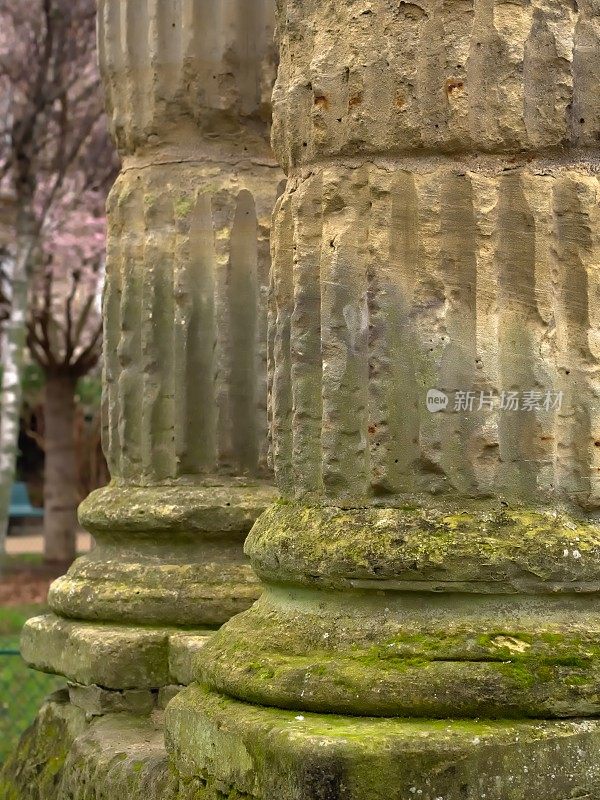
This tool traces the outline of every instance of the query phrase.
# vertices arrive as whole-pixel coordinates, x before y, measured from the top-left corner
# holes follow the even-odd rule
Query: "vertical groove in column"
[[[118,433],[120,449],[120,477],[133,480],[139,479],[142,468],[142,401],[143,394],[142,355],[142,294],[144,254],[144,215],[142,194],[135,188],[125,187],[119,198],[122,220],[122,261],[120,267],[122,292],[119,323],[121,334],[118,350],[120,373],[118,381],[119,398],[118,407]]]
[[[598,245],[594,232],[594,225],[597,221],[597,179],[564,178],[557,183],[554,196],[556,255],[559,272],[559,305],[558,312],[562,330],[560,357],[566,408],[570,409],[570,417],[563,420],[562,433],[561,476],[568,491],[575,494],[583,507],[597,504],[597,481],[600,445],[596,444],[600,432],[598,408],[598,358],[590,349],[589,332],[592,327],[588,304],[590,288],[588,275],[593,275],[597,268]]]
[[[232,398],[231,394],[232,368],[231,362],[232,348],[232,333],[230,325],[229,288],[231,277],[231,235],[235,214],[235,195],[224,190],[211,197],[211,210],[215,247],[215,303],[217,338],[216,349],[215,377],[217,408],[217,460],[227,469],[231,469],[233,464],[233,415],[231,406]]]
[[[172,253],[175,247],[174,213],[172,193],[163,191],[159,181],[150,177],[147,182],[147,192],[144,198],[145,243],[143,264],[144,272],[142,307],[142,362],[143,376],[142,417],[143,433],[142,437],[143,475],[145,480],[172,478],[176,476],[174,440],[174,318]]]
[[[522,174],[517,173],[500,178],[498,250],[497,254],[500,288],[499,305],[502,310],[499,340],[501,386],[505,391],[542,391],[545,386],[536,370],[537,359],[537,314],[535,292],[535,221],[524,192]],[[534,411],[508,410],[501,415],[499,432],[502,485],[508,487],[511,492],[529,497],[534,496],[538,483],[539,463],[531,457],[536,451],[538,427]]]
[[[293,221],[290,194],[286,192],[279,200],[274,213],[274,226],[276,233],[273,244],[273,263],[271,297],[270,324],[273,332],[271,409],[272,451],[273,465],[278,488],[294,494],[293,467],[293,445],[292,420],[293,404],[291,382],[291,320],[293,304]]]
[[[446,286],[445,323],[447,340],[442,352],[439,367],[440,384],[452,392],[471,391],[478,388],[478,377],[476,373],[476,299],[477,295],[476,240],[471,182],[467,175],[441,177],[441,243],[442,259],[441,268]],[[472,410],[455,410],[442,417],[442,467],[446,475],[451,476],[453,487],[468,496],[476,493],[477,481],[473,466],[475,445],[474,436],[478,419],[486,411],[478,406],[479,397]]]
[[[444,313],[446,292],[443,276],[439,274],[443,254],[441,250],[441,200],[439,176],[433,173],[415,176],[419,236],[417,281],[415,287],[412,310],[418,341],[416,357],[418,361],[418,373],[424,377],[425,385],[421,388],[426,392],[429,388],[448,389],[437,382],[438,367],[447,339]],[[419,405],[419,471],[430,491],[445,491],[447,484],[443,471],[441,446],[442,424],[439,414],[433,414],[428,411],[421,395]]]
[[[443,87],[448,125],[448,141],[453,146],[465,146],[471,139],[469,127],[470,86],[467,79],[468,61],[473,34],[475,11],[475,0],[446,0],[443,4],[443,51],[437,83]]]
[[[293,483],[301,492],[312,493],[322,491],[321,463],[322,459],[321,431],[322,425],[322,400],[321,396],[323,377],[320,318],[321,312],[320,277],[323,227],[322,216],[322,181],[319,175],[300,182],[291,199],[291,214],[293,229],[293,310],[290,323],[290,346],[293,420],[292,427]]]
[[[401,172],[391,185],[388,238],[389,262],[382,242],[380,268],[383,272],[382,281],[389,286],[388,293],[383,295],[380,301],[384,326],[380,336],[388,342],[387,380],[385,386],[385,412],[388,422],[388,481],[391,487],[410,492],[417,488],[417,465],[419,457],[419,407],[426,387],[419,383],[424,379],[419,375],[417,334],[413,312],[413,303],[416,284],[420,277],[418,207],[418,200],[414,177],[408,172]],[[376,215],[376,204],[374,200],[372,218]]]
[[[274,204],[283,188],[283,180],[272,195],[256,195],[254,199],[256,204],[258,236],[257,241],[257,264],[256,268],[257,286],[257,317],[254,360],[256,373],[255,413],[257,437],[257,469],[261,474],[270,471],[270,427],[269,410],[270,380],[268,372],[268,366],[270,355],[269,332],[271,252],[271,239],[270,235]]]
[[[549,408],[545,409],[546,397],[555,390],[557,385],[556,360],[556,339],[555,300],[558,288],[554,274],[552,253],[554,249],[552,215],[552,180],[544,176],[523,175],[523,191],[533,219],[534,241],[534,283],[535,315],[531,318],[535,336],[534,353],[537,362],[535,372],[538,384],[535,388],[542,398],[539,410],[528,412],[535,427],[532,454],[539,464],[537,490],[550,497],[556,486],[556,413]],[[521,387],[526,391],[533,387]]]
[[[115,138],[120,141],[124,123],[122,118],[127,105],[123,91],[124,87],[120,81],[115,81],[115,75],[122,74],[124,65],[124,50],[121,45],[122,29],[122,8],[116,3],[111,0],[98,0],[98,17],[99,61],[102,73],[108,114],[115,131]]]
[[[255,410],[256,380],[255,346],[256,340],[258,295],[257,278],[257,221],[254,201],[249,191],[242,191],[238,196],[231,235],[230,274],[227,297],[229,309],[229,326],[231,333],[231,380],[230,385],[232,424],[232,445],[237,471],[242,473],[255,468],[258,458],[258,447]]]
[[[500,319],[498,295],[499,291],[497,266],[495,260],[496,238],[498,227],[498,182],[486,175],[471,174],[476,243],[475,247],[477,292],[475,299],[475,347],[477,378],[478,386],[493,392],[498,399],[501,389],[500,383],[498,347]],[[486,497],[497,490],[497,479],[499,464],[499,421],[501,413],[496,403],[478,423],[476,433],[477,448],[476,461],[476,470],[479,492]]]
[[[573,98],[573,83],[572,62],[573,38],[576,21],[576,13],[566,0],[546,1],[542,4],[534,3],[533,20],[525,50],[523,65],[524,71],[525,121],[533,145],[551,144],[556,145],[568,140],[570,133],[570,114]]]
[[[265,8],[264,4],[255,5],[242,0],[236,0],[237,12],[239,22],[236,32],[235,46],[233,51],[238,62],[240,78],[239,84],[240,106],[241,113],[246,114],[250,113],[260,104],[261,86],[261,63],[256,57],[257,52],[264,52],[265,48],[264,31],[264,20]]]
[[[115,76],[115,85],[122,83],[126,94],[127,101],[124,105],[134,122],[134,137],[138,141],[149,122],[152,111],[150,107],[152,70],[151,55],[152,57],[151,41],[152,31],[147,2],[138,3],[122,2],[121,7],[123,44],[120,50],[127,62],[127,68],[124,76]],[[116,143],[121,144],[118,138]]]
[[[594,55],[600,51],[600,5],[597,0],[581,0],[579,4],[579,15],[574,35],[573,56],[573,82],[572,135],[575,142],[582,146],[597,147],[600,140],[600,60]]]
[[[390,298],[394,291],[393,277],[390,273],[390,230],[392,207],[392,176],[375,174],[369,174],[369,215],[367,277],[368,345],[368,412],[367,427],[369,438],[370,487],[376,495],[384,495],[390,491],[389,478],[390,429],[390,410],[388,392],[391,372],[396,362],[391,360],[391,352],[397,331],[389,325],[388,313],[390,308]]]
[[[355,170],[324,170],[324,239],[321,274],[321,327],[323,362],[323,483],[327,494],[340,497],[362,495],[368,483],[369,446],[368,439],[368,318],[367,295],[367,246],[369,211],[368,204],[368,171],[366,167]]]
[[[217,418],[215,388],[215,355],[216,343],[214,239],[210,198],[203,194],[198,197],[194,211],[190,243],[192,257],[189,280],[190,289],[193,299],[194,309],[186,370],[185,388],[189,410],[188,431],[190,461],[189,466],[182,464],[182,471],[192,473],[200,469],[214,470],[217,465]]]
[[[518,65],[522,63],[525,45],[531,25],[532,13],[530,4],[508,4],[492,0],[481,0],[476,3],[474,22],[467,67],[467,85],[473,87],[469,93],[469,127],[472,133],[478,131],[490,142],[499,143],[505,140],[511,144],[518,144],[526,133],[521,119],[524,100],[523,83]]]
[[[401,3],[397,9],[398,18],[404,34],[400,37],[385,37],[386,48],[385,57],[393,78],[385,88],[388,100],[389,136],[389,146],[393,148],[393,143],[405,143],[410,146],[417,146],[421,140],[421,110],[413,88],[419,85],[421,60],[412,54],[421,50],[422,30],[427,20],[427,15],[424,9],[417,4]],[[377,92],[381,82],[374,76],[374,92]],[[357,117],[361,109],[362,103],[353,110]]]
[[[177,234],[174,267],[175,316],[175,427],[177,468],[178,474],[192,474],[202,470],[213,470],[216,466],[216,420],[214,388],[214,353],[216,338],[214,311],[214,282],[213,233],[210,214],[210,200],[204,195],[188,197],[184,195],[175,203]]]
[[[172,107],[180,112],[180,93],[184,90],[182,65],[183,61],[183,39],[182,16],[184,0],[148,0],[150,24],[150,51],[153,79],[153,91],[152,96],[156,105],[156,111],[164,113],[165,108]]]
[[[443,0],[433,0],[422,27],[420,45],[417,57],[419,65],[416,92],[418,107],[422,115],[431,124],[423,125],[421,136],[423,145],[427,147],[433,145],[438,137],[445,134],[447,127],[446,111],[447,109],[443,83],[440,79],[443,69],[444,47],[443,24],[441,13],[443,6]]]
[[[123,222],[120,204],[121,184],[117,180],[110,193],[107,204],[107,212],[111,227],[107,240],[107,248],[104,286],[103,291],[103,340],[102,417],[102,445],[111,475],[117,475],[120,471],[119,411],[119,376],[120,368],[118,351],[120,336],[120,310],[122,290],[121,280],[122,258],[122,245],[124,237]]]

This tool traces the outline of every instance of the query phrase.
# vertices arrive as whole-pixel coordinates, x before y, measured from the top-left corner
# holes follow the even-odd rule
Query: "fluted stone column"
[[[274,8],[270,0],[249,3],[238,0],[100,0],[98,14],[100,59],[113,135],[122,158],[122,169],[108,201],[109,226],[104,304],[104,449],[113,479],[109,486],[93,493],[80,507],[80,521],[94,536],[97,545],[52,586],[48,600],[54,614],[30,621],[24,631],[23,654],[34,667],[63,674],[73,681],[116,689],[154,688],[187,680],[187,654],[203,644],[202,634],[250,606],[258,595],[258,584],[242,552],[242,543],[254,520],[275,497],[266,461],[267,439],[267,299],[270,262],[269,230],[280,174],[269,145],[270,93],[275,74]]]
[[[197,675],[203,685],[187,688],[168,708],[168,739],[176,766],[189,779],[203,777],[207,798],[243,795],[266,799],[343,798],[347,800],[561,800],[600,794],[597,754],[600,743],[600,586],[599,177],[600,7],[594,2],[467,0],[457,2],[366,0],[281,0],[278,5],[281,64],[274,95],[274,145],[289,178],[275,213],[271,309],[271,397],[274,464],[284,499],[257,520],[246,548],[266,589],[256,604],[223,627],[197,658]]]

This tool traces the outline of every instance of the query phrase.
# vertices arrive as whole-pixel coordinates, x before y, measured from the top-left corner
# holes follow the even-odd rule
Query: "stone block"
[[[161,713],[143,717],[126,713],[110,714],[90,719],[83,710],[69,703],[67,693],[56,693],[42,707],[34,723],[23,735],[18,746],[0,771],[0,797],[4,800],[111,800],[126,797],[130,800],[179,800],[178,788],[179,780],[169,765],[164,745]]]
[[[146,715],[151,713],[158,703],[159,693],[155,690],[134,689],[130,690],[109,690],[97,685],[84,685],[69,683],[68,688],[70,702],[90,715],[95,716],[100,716],[110,713],[126,712],[136,715]]]
[[[397,718],[348,717],[331,714],[302,713],[247,705],[193,684],[178,695],[167,708],[167,747],[175,758],[182,782],[200,782],[204,790],[193,796],[205,800],[248,798],[259,800],[476,800],[582,800],[600,797],[600,767],[597,756],[600,739],[599,720],[539,721],[409,720]]]

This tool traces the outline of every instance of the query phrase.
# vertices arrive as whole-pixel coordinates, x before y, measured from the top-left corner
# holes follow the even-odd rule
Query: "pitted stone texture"
[[[273,326],[272,407],[273,458],[278,484],[287,494],[341,504],[424,502],[423,495],[498,497],[507,502],[564,503],[591,511],[600,503],[599,391],[600,319],[598,309],[600,240],[599,183],[595,162],[571,164],[542,159],[534,164],[496,158],[460,163],[406,158],[390,164],[378,160],[357,164],[315,165],[314,170],[290,178],[276,209],[271,322]],[[428,389],[443,390],[450,401],[442,413],[431,413],[426,404]],[[521,411],[505,406],[510,391],[520,392]],[[471,394],[470,409],[456,399]]]
[[[274,6],[265,0],[250,6],[237,0],[157,4],[154,0],[101,0],[98,10],[100,63],[114,135],[124,164],[108,201],[108,235],[104,302],[103,445],[113,482],[81,505],[81,522],[95,535],[96,549],[78,561],[50,589],[50,607],[62,617],[93,622],[155,626],[216,626],[250,606],[258,594],[258,585],[240,549],[243,539],[257,517],[274,498],[267,461],[267,298],[270,264],[270,216],[281,174],[270,152],[268,93],[274,77],[275,51],[272,39]],[[51,661],[68,669],[67,659],[54,653]]]
[[[319,0],[281,0],[279,23],[281,62],[274,94],[274,144],[281,163],[287,168],[328,157],[403,153],[419,150],[428,155],[451,152],[499,152],[561,148],[567,145],[597,148],[600,126],[598,75],[600,32],[597,22],[598,8],[595,0],[576,3],[548,0],[508,2],[490,0],[391,2],[387,0],[348,0],[338,3]]]
[[[342,800],[407,800],[413,797],[429,800],[545,800],[596,797],[600,789],[600,774],[596,754],[600,738],[600,725],[597,721],[543,722],[475,722],[355,718],[332,715],[304,714],[246,705],[193,686],[180,693],[167,710],[167,746],[183,779],[196,779],[204,788],[196,797],[205,799],[248,797],[257,800],[313,800],[317,798],[338,798]],[[205,787],[207,769],[210,777]]]
[[[70,702],[90,715],[95,716],[100,716],[110,713],[126,712],[136,715],[148,715],[154,710],[158,703],[158,692],[149,690],[135,689],[119,691],[111,690],[95,685],[86,686],[78,684],[70,683],[68,689]]]
[[[195,680],[194,667],[197,657],[201,652],[213,634],[198,635],[196,634],[180,633],[171,635],[169,642],[169,671],[173,678],[180,684],[187,685]]]
[[[185,0],[175,3],[164,3],[159,0],[137,0],[125,3],[120,0],[101,0],[98,13],[101,69],[107,92],[107,107],[115,139],[121,151],[131,153],[142,147],[150,148],[189,141],[201,134],[206,146],[217,154],[224,152],[248,159],[248,143],[252,141],[252,150],[270,159],[268,144],[271,92],[277,64],[277,51],[273,39],[275,3],[267,0],[200,0]],[[239,140],[240,129],[245,131],[247,141]]]
[[[162,157],[124,169],[114,185],[108,203],[107,263],[104,301],[105,337],[103,441],[113,479],[144,485],[217,472],[226,475],[269,476],[266,460],[267,438],[266,329],[270,258],[270,221],[280,176],[278,168],[264,164],[205,161],[199,155],[193,163],[162,163]]]
[[[131,626],[71,620],[52,615],[33,617],[24,625],[21,641],[21,652],[26,662],[40,671],[64,675],[70,681],[88,686],[95,684],[110,690],[151,690],[182,682],[182,676],[188,674],[180,667],[173,676],[170,671],[170,637],[174,636],[177,643],[175,664],[183,660],[182,652],[184,645],[179,631],[175,628]],[[210,631],[188,631],[187,636],[204,637]]]
[[[178,780],[169,767],[164,745],[161,714],[157,713],[151,717],[140,717],[125,713],[111,714],[86,720],[85,712],[69,703],[65,696],[54,695],[44,704],[31,728],[23,735],[17,747],[0,772],[0,796],[5,800],[113,800],[126,797],[132,800],[184,800],[185,794],[178,794]]]

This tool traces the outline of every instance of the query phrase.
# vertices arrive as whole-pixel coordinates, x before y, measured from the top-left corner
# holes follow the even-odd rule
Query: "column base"
[[[258,800],[420,800],[591,800],[600,797],[600,721],[498,721],[412,720],[385,718],[357,718],[326,714],[300,713],[244,704],[195,684],[179,693],[166,710],[166,742],[182,782],[198,782],[204,789],[196,796],[206,800],[246,797]]]
[[[192,796],[179,793],[177,777],[170,768],[164,746],[162,714],[159,710],[151,716],[139,716],[128,713],[116,713],[90,718],[85,711],[69,702],[66,692],[58,692],[46,701],[33,724],[23,735],[18,745],[0,771],[0,796],[4,800],[90,800],[114,800],[123,796],[133,800],[187,800]]]
[[[594,520],[578,519],[563,513],[512,508],[492,509],[481,504],[357,508],[311,507],[289,502],[275,504],[257,520],[245,546],[265,590],[249,610],[231,619],[212,637],[197,664],[196,679],[229,696],[264,706],[357,716],[436,718],[560,719],[600,716],[600,525]]]
[[[29,665],[41,671],[59,674],[78,684],[99,686],[117,690],[158,689],[169,685],[186,684],[191,681],[191,664],[193,657],[212,635],[212,631],[202,629],[183,631],[174,628],[129,626],[64,619],[50,614],[31,618],[24,626],[21,642],[22,656]]]
[[[215,476],[198,482],[146,487],[123,486],[113,483],[92,493],[79,507],[80,522],[94,537],[96,545],[90,553],[77,559],[66,574],[51,585],[48,599],[51,610],[66,618],[147,625],[218,626],[252,605],[259,595],[260,587],[243,552],[243,543],[255,520],[277,496],[276,490],[267,482]]]

